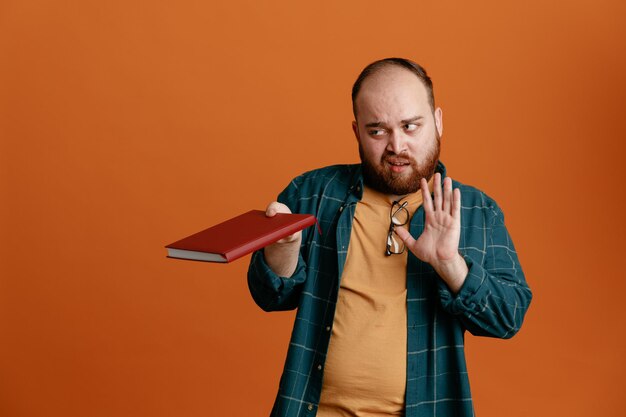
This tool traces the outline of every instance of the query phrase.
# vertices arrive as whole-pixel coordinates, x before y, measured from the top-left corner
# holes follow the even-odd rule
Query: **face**
[[[403,68],[389,67],[381,70],[365,80],[356,99],[356,120],[353,124],[353,129],[359,145],[359,152],[362,162],[364,179],[367,185],[385,194],[400,196],[419,191],[421,177],[429,180],[433,174],[439,157],[439,144],[442,131],[442,112],[438,107],[434,112],[430,105],[426,88],[414,74]]]

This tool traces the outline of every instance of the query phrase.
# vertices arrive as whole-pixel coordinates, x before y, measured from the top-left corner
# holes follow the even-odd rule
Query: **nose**
[[[395,153],[397,155],[398,155],[406,151],[406,138],[403,132],[400,132],[396,130],[392,130],[388,137],[387,151]]]

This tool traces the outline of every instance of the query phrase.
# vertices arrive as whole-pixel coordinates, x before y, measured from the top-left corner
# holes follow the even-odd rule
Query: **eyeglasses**
[[[395,227],[397,226],[401,227],[407,224],[409,219],[409,213],[406,207],[408,204],[408,200],[401,204],[397,201],[394,201],[391,207],[390,214],[390,224],[388,232],[385,255],[390,256],[393,254],[401,254],[404,252],[405,248],[404,242],[397,237],[394,232]]]

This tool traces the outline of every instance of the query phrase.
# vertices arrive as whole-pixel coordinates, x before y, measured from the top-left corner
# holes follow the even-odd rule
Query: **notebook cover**
[[[316,218],[309,214],[293,214],[279,213],[272,217],[267,217],[264,211],[258,210],[252,210],[243,214],[189,236],[166,246],[166,248],[221,254],[229,262],[268,245],[316,223]]]

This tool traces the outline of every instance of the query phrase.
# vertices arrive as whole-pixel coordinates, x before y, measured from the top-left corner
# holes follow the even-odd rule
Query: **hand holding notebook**
[[[166,246],[168,252],[167,256],[172,258],[222,263],[230,262],[254,251],[286,238],[291,240],[296,239],[300,231],[316,223],[316,218],[309,214],[290,214],[278,212],[284,208],[277,206],[275,215],[268,217],[264,211],[258,210],[253,210],[184,238]]]

